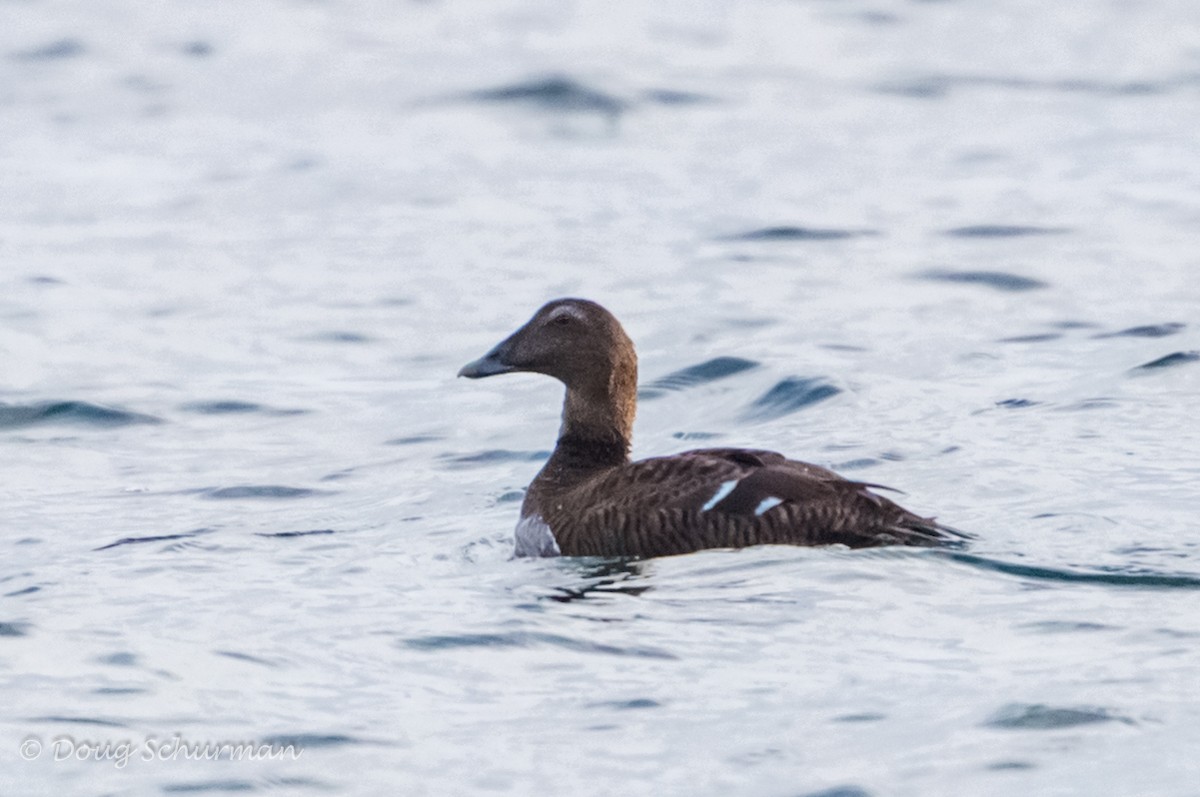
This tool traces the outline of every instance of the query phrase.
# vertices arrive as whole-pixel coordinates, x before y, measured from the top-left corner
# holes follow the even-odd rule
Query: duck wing
[[[653,556],[685,553],[708,548],[737,548],[763,544],[822,545],[839,543],[855,548],[888,545],[935,546],[959,544],[967,536],[915,514],[873,491],[879,486],[846,479],[825,468],[788,458],[777,452],[747,449],[700,449],[668,457],[654,458],[616,467],[573,488],[567,500],[550,502],[546,518],[564,555]]]

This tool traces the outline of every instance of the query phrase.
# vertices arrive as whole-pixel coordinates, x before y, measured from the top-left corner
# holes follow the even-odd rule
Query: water
[[[1197,794],[1200,735],[1197,527],[1200,258],[1200,12],[1194,3],[853,2],[553,3],[99,3],[32,0],[0,4],[0,508],[0,794],[536,794],[976,795]],[[965,553],[776,549],[712,552],[640,563],[509,560],[520,494],[554,441],[560,388],[530,375],[467,383],[452,376],[553,296],[594,297],[618,313],[640,348],[644,393],[634,448],[639,457],[712,444],[769,447],[906,491],[904,504],[979,535]],[[258,758],[194,760],[237,741],[253,744]]]

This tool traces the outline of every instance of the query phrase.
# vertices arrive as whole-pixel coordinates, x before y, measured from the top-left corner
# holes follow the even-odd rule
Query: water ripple
[[[720,240],[733,241],[827,241],[840,240],[879,235],[878,231],[866,229],[813,228],[797,226],[783,225],[761,228],[725,236]]]
[[[979,224],[977,225],[968,225],[946,230],[944,234],[951,237],[970,238],[1007,238],[1031,236],[1061,234],[1069,232],[1066,228],[1043,227],[1026,225]]]
[[[138,665],[138,660],[136,655],[127,651],[123,651],[97,657],[96,662],[102,664],[111,666],[126,667],[132,667]]]
[[[1000,290],[1014,292],[1034,290],[1048,287],[1046,283],[1036,279],[999,271],[959,271],[940,269],[933,269],[916,275],[920,278],[935,281],[982,285]]]
[[[97,428],[110,428],[138,424],[157,424],[163,421],[153,416],[99,405],[81,401],[51,401],[28,404],[0,404],[0,429],[23,428],[42,425],[63,424],[90,426]]]
[[[216,649],[212,651],[215,654],[223,657],[271,668],[279,667],[277,663],[263,658],[237,651]]]
[[[1200,351],[1195,350],[1175,352],[1157,359],[1138,366],[1133,369],[1135,371],[1155,370],[1182,365],[1198,361],[1200,361]]]
[[[998,342],[1005,343],[1037,343],[1054,341],[1062,338],[1062,333],[1037,333],[1032,334],[1008,337],[999,339]]]
[[[1039,405],[1041,402],[1031,400],[1022,398],[1012,398],[1004,400],[997,401],[995,406],[1010,409],[1021,409]]]
[[[389,439],[384,441],[384,445],[398,446],[413,445],[430,442],[435,442],[444,438],[439,435],[426,434],[424,435],[416,435]]]
[[[1015,703],[1004,706],[983,723],[986,727],[1017,730],[1052,730],[1106,722],[1118,722],[1131,725],[1135,724],[1132,719],[1116,714],[1105,708],[1081,707],[1058,707],[1041,704],[1025,704]]]
[[[1109,570],[1089,572],[1007,562],[967,553],[938,551],[933,553],[975,568],[1021,577],[1053,582],[1092,584],[1143,589],[1200,589],[1200,575],[1177,574],[1148,571],[1127,571]]]
[[[230,487],[209,489],[200,492],[204,498],[216,500],[262,499],[289,499],[309,497],[327,492],[308,488],[300,488],[283,485],[238,485]]]
[[[14,60],[32,62],[68,59],[82,55],[87,50],[80,40],[65,38],[31,49],[12,53],[10,57]]]
[[[1105,81],[1086,78],[1038,79],[1010,76],[956,75],[931,75],[904,81],[888,82],[875,85],[875,90],[882,93],[925,99],[940,99],[952,90],[962,87],[979,87],[1021,91],[1035,91],[1108,96],[1145,96],[1159,94],[1193,83],[1194,79],[1186,74],[1154,81]]]
[[[307,410],[295,409],[280,409],[268,407],[257,403],[238,400],[214,400],[191,402],[181,405],[182,410],[199,414],[214,415],[241,414],[259,413],[276,416],[281,416],[303,414]]]
[[[213,532],[212,528],[200,528],[188,532],[140,537],[125,537],[92,550],[101,551],[132,544],[172,541],[191,538]]]
[[[324,748],[365,743],[365,740],[342,734],[331,734],[303,733],[279,734],[262,737],[261,743],[275,747],[286,747],[290,745],[299,750],[303,750],[311,748]]]
[[[315,530],[306,530],[275,532],[256,532],[255,536],[271,538],[293,538],[320,535],[331,535],[337,533],[332,529],[317,529]]]
[[[210,56],[215,52],[215,48],[210,43],[200,40],[195,40],[186,43],[180,47],[180,51],[185,55],[196,58],[202,58]]]
[[[29,625],[25,623],[17,622],[8,622],[0,621],[0,637],[20,637],[27,636]]]
[[[515,462],[542,461],[549,458],[550,451],[518,451],[502,449],[492,449],[466,454],[454,455],[446,454],[439,457],[442,461],[446,462],[448,467],[457,468],[464,468],[508,462]]]
[[[160,787],[164,793],[175,793],[196,794],[208,792],[216,792],[220,793],[256,791],[257,787],[252,781],[227,779],[229,780],[215,780],[199,782],[192,782],[165,784]]]
[[[857,786],[849,785],[844,786],[839,786],[815,792],[809,792],[805,793],[800,797],[872,797],[870,792]]]
[[[714,102],[714,98],[704,94],[693,92],[669,89],[650,89],[641,93],[644,100],[660,105],[675,106],[700,104]]]
[[[503,86],[469,92],[462,96],[469,100],[484,103],[521,105],[552,112],[597,112],[612,116],[621,113],[627,106],[626,102],[602,91],[587,86],[569,77],[554,75]]]
[[[364,334],[352,331],[342,330],[330,330],[313,334],[303,339],[305,340],[322,343],[345,344],[360,344],[373,342],[372,338]]]
[[[723,379],[758,367],[759,363],[747,359],[730,356],[721,356],[675,371],[644,386],[638,393],[639,399],[646,400],[659,397],[668,391],[678,391],[698,385]]]
[[[879,712],[865,712],[859,713],[840,715],[833,718],[833,721],[841,723],[860,723],[881,721],[887,718],[887,715]]]
[[[1047,620],[1023,624],[1019,627],[1038,633],[1052,633],[1085,632],[1116,630],[1117,627],[1100,623],[1083,621],[1067,621]]]
[[[840,389],[819,378],[789,377],[778,383],[762,396],[754,401],[743,415],[743,419],[759,421],[776,419],[825,400],[841,393]]]
[[[609,708],[622,711],[627,710],[636,710],[662,707],[663,704],[656,700],[649,698],[635,698],[626,700],[617,700],[599,701],[588,704],[588,708]]]
[[[126,724],[120,722],[92,717],[57,715],[49,715],[29,718],[27,722],[36,723],[72,724],[114,728],[127,728]]]
[[[1159,338],[1177,334],[1186,328],[1186,324],[1177,322],[1168,322],[1159,324],[1135,326],[1114,332],[1098,334],[1092,337],[1099,339],[1118,337]]]
[[[457,648],[527,648],[550,646],[578,652],[673,660],[678,657],[660,648],[636,646],[626,647],[604,644],[561,635],[541,632],[515,631],[516,632],[441,635],[435,635],[410,638],[402,641],[403,645],[412,649],[433,651]]]

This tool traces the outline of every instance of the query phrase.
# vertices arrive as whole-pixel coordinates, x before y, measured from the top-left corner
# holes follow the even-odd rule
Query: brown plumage
[[[686,553],[707,548],[736,548],[762,544],[877,546],[894,544],[924,546],[954,544],[966,536],[910,512],[871,490],[878,485],[847,480],[828,470],[769,451],[741,449],[705,449],[631,462],[629,454],[637,391],[637,361],[633,345],[615,317],[597,303],[580,299],[560,299],[546,304],[527,323],[485,355],[464,367],[458,375],[477,378],[518,371],[543,373],[561,380],[566,386],[562,425],[555,450],[526,493],[517,532],[517,555],[652,556]]]

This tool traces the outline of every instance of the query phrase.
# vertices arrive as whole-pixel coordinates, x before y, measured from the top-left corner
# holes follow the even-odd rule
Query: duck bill
[[[457,376],[475,379],[513,372],[520,369],[506,361],[505,354],[505,345],[506,341],[493,349],[483,356],[467,364],[460,369]]]

